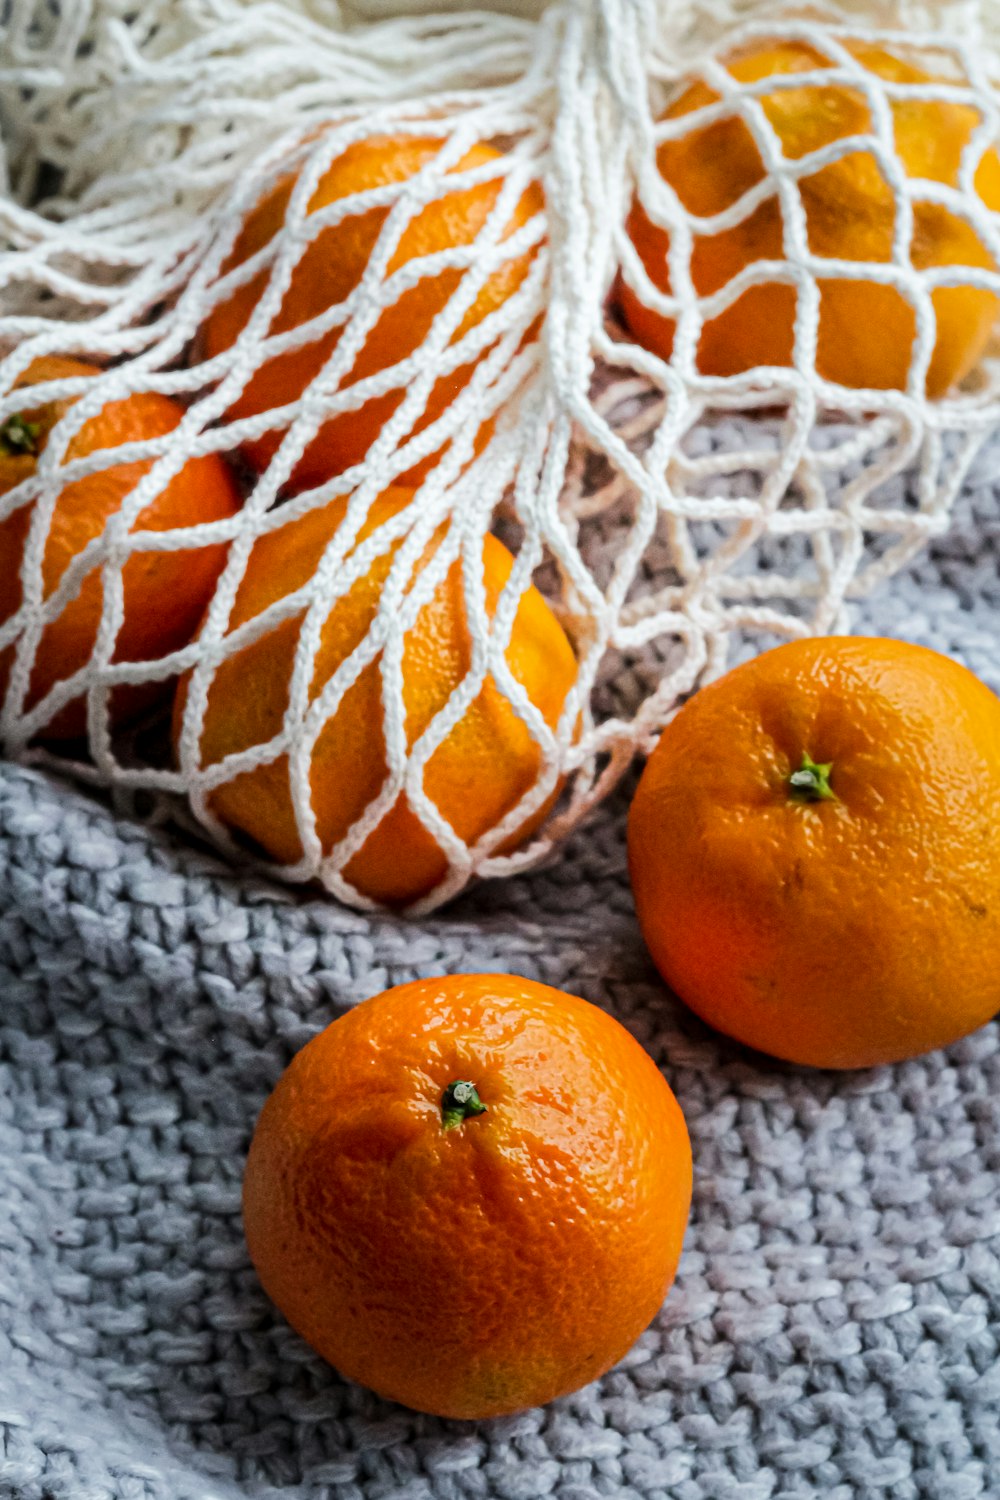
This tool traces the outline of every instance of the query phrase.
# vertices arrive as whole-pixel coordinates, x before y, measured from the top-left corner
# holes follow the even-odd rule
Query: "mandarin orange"
[[[696,693],[667,728],[647,763],[629,814],[629,869],[642,930],[656,965],[676,993],[711,1025],[753,1047],[794,1062],[829,1068],[867,1067],[912,1056],[951,1043],[989,1020],[1000,1006],[1000,825],[993,811],[1000,798],[1000,700],[966,668],[931,650],[897,641],[848,637],[800,640],[767,652]]]
[[[595,1378],[622,1357],[657,1312],[675,1274],[689,1209],[692,1167],[688,1134],[676,1099],[654,1062],[619,1023],[590,1003],[540,984],[500,974],[419,980],[385,992],[335,1021],[293,1058],[258,1119],[245,1170],[243,1208],[249,1251],[265,1289],[298,1332],[345,1375],[411,1407],[450,1417],[481,1419],[544,1403]]]
[[[906,388],[916,324],[912,305],[899,289],[870,279],[832,275],[818,279],[820,302],[816,367],[822,377],[849,387]],[[883,264],[891,260],[897,211],[893,192],[871,152],[856,149],[798,180],[810,252],[818,257]],[[658,146],[657,165],[687,211],[702,218],[721,214],[766,177],[764,164],[748,126],[735,114]],[[696,360],[703,374],[726,376],[761,366],[792,363],[797,293],[787,281],[769,280],[749,288],[704,326]],[[786,158],[795,161],[838,140],[874,131],[871,112],[862,92],[842,82],[776,88],[759,100]],[[971,106],[941,100],[896,98],[891,101],[896,153],[907,176],[956,186],[963,150],[981,119]],[[996,319],[999,301],[991,291],[960,283],[931,291],[937,333],[926,381],[927,395],[940,396],[967,374],[982,354]],[[694,288],[702,297],[714,293],[756,261],[785,259],[783,216],[774,193],[733,227],[695,236],[691,265]],[[917,270],[943,266],[995,268],[987,247],[965,219],[917,193],[910,259]],[[829,60],[807,42],[757,42],[726,60],[728,70],[741,84],[829,67]],[[629,215],[628,232],[654,286],[669,292],[669,233],[653,223],[637,199]],[[648,307],[621,278],[620,305],[628,327],[640,342],[667,359],[672,353],[675,322]],[[926,69],[879,46],[849,41],[843,43],[868,73],[897,85],[928,83],[932,76]],[[1000,158],[992,148],[984,154],[975,179],[976,192],[987,207],[1000,210]],[[703,82],[694,82],[670,104],[663,118],[675,120],[714,102],[719,96]]]
[[[112,660],[134,662],[158,659],[187,644],[197,628],[225,561],[224,543],[171,551],[138,551],[130,557],[123,568],[124,616]],[[149,460],[116,464],[64,485],[55,503],[42,560],[44,598],[52,595],[71,562],[96,538],[152,465]],[[96,566],[70,601],[42,633],[33,664],[25,706],[30,708],[87,663],[98,633],[103,604],[103,584]],[[169,531],[225,519],[239,511],[240,497],[224,460],[212,455],[190,459],[138,517],[132,530]],[[70,439],[64,461],[169,433],[180,423],[183,412],[175,402],[155,392],[142,392],[107,404]],[[0,428],[0,496],[31,476],[55,422],[74,404],[67,400],[38,403],[26,394],[24,408]],[[0,620],[7,620],[22,603],[21,562],[34,508],[29,502],[0,522]],[[96,365],[49,355],[31,362],[16,384],[26,388],[46,381],[99,374]],[[43,729],[44,738],[63,739],[85,733],[86,706],[82,696],[61,707]],[[111,695],[111,722],[119,724],[165,690],[162,685],[116,688]],[[15,652],[13,645],[0,654],[0,694],[5,693]]]
[[[270,331],[275,334],[292,330],[345,300],[362,279],[390,209],[374,208],[351,215],[319,233],[301,255]],[[426,274],[380,313],[344,381],[347,385],[391,367],[416,350],[460,284],[463,271],[450,268]],[[379,135],[349,146],[325,171],[308,207],[310,214],[351,195],[410,179],[442,149],[442,139]],[[474,243],[499,198],[499,178],[470,187],[458,188],[427,204],[408,223],[386,269],[389,275],[416,258]],[[323,423],[294,468],[291,483],[303,487],[318,484],[360,462],[404,397],[402,390],[391,390]],[[295,349],[269,359],[255,373],[229,412],[233,420],[288,405],[302,394],[335,350],[343,330],[337,327]],[[223,272],[229,271],[262,250],[281,232],[295,179],[287,176],[250,212]],[[265,269],[213,309],[203,331],[205,354],[213,356],[233,346],[268,284]],[[527,275],[532,256],[530,251],[505,261],[486,281],[452,337],[457,341],[513,295]],[[413,431],[419,431],[438,418],[472,377],[475,361],[439,379],[432,388],[426,408]],[[281,426],[242,446],[246,457],[259,472],[268,465],[287,430]],[[532,186],[521,198],[505,234],[525,225],[543,207],[540,187]],[[458,162],[454,172],[484,166],[501,157],[493,147],[479,143]],[[398,482],[418,483],[433,459],[411,468]]]
[[[427,762],[423,783],[428,796],[461,838],[470,844],[495,827],[537,781],[541,765],[540,748],[521,717],[488,676],[482,690]],[[376,797],[386,776],[380,661],[378,657],[362,670],[319,735],[311,759],[311,793],[320,843],[329,852]],[[301,612],[222,661],[211,684],[200,742],[201,760],[206,766],[271,739],[281,730],[302,622]],[[462,565],[456,561],[421,612],[405,643],[402,667],[407,742],[411,746],[444,705],[471,665]],[[344,874],[364,895],[393,906],[412,902],[435,886],[447,872],[447,857],[401,795],[347,865]],[[228,624],[231,631],[307,582],[344,517],[347,501],[340,498],[279,528],[256,542]],[[550,727],[555,727],[576,673],[576,659],[567,638],[541,594],[531,586],[521,598],[505,656],[511,672]],[[210,794],[210,807],[225,824],[248,835],[272,856],[290,864],[303,854],[290,789],[286,755],[218,785]],[[333,605],[323,627],[309,694],[313,700],[370,629],[399,543],[390,544],[351,589]],[[487,534],[482,549],[487,610],[492,614],[512,568],[512,556],[499,540]],[[413,492],[392,488],[372,506],[359,533],[356,546],[410,502]],[[525,839],[545,816],[545,805],[519,829],[509,846]],[[183,683],[177,699],[175,734],[180,734],[186,691]],[[438,531],[415,571],[427,566],[442,537]]]

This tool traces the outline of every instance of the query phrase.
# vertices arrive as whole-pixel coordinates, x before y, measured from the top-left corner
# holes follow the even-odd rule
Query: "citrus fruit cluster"
[[[524,980],[467,976],[421,981],[368,1001],[317,1036],[295,1059],[264,1108],[247,1163],[244,1204],[248,1243],[264,1285],[300,1332],[345,1373],[407,1404],[456,1418],[498,1414],[552,1399],[609,1369],[655,1315],[677,1267],[691,1192],[691,1152],[680,1109],[660,1071],[628,1032],[595,1006]],[[990,1018],[1000,999],[1000,701],[968,672],[938,655],[894,642],[843,639],[794,642],[738,669],[692,698],[664,733],[644,772],[629,816],[629,863],[640,923],[654,961],[681,998],[723,1033],[795,1063],[844,1068],[890,1062],[953,1041]],[[319,633],[307,699],[315,704],[369,633],[406,532],[398,523],[438,454],[420,460],[371,505],[343,560],[354,581],[319,622],[297,603],[345,521],[352,486],[331,483],[361,465],[404,399],[401,391],[361,391],[355,409],[324,421],[290,470],[282,497],[330,486],[311,508],[279,509],[250,552],[225,628],[242,642],[216,668],[201,709],[197,755],[209,768],[280,739],[292,699],[301,634]],[[737,84],[777,83],[755,96],[787,161],[848,142],[799,186],[810,255],[839,267],[818,277],[817,370],[849,388],[906,388],[917,315],[891,277],[844,274],[843,263],[895,266],[897,202],[872,153],[851,144],[873,126],[866,95],[838,80],[815,81],[827,60],[804,42],[774,42],[744,49],[725,64]],[[36,612],[31,652],[8,640],[0,657],[0,687],[31,710],[54,700],[42,733],[51,740],[82,735],[89,711],[81,680],[105,616],[104,571],[80,565],[152,467],[115,451],[171,433],[184,417],[174,400],[141,390],[76,423],[62,458],[78,475],[0,523],[0,613]],[[719,94],[693,81],[667,106],[665,125],[705,111],[705,124],[663,136],[655,164],[687,213],[706,222],[690,261],[696,294],[707,299],[752,268],[771,267],[704,324],[696,358],[702,373],[722,376],[793,361],[799,324],[795,285],[783,274],[786,228],[755,137],[741,112],[712,112]],[[268,332],[285,345],[254,372],[225,415],[246,430],[239,461],[257,475],[275,458],[298,404],[340,343],[332,315],[360,288],[389,214],[381,190],[410,181],[443,145],[434,136],[377,136],[347,147],[319,179],[305,212],[328,216],[291,271]],[[131,523],[150,545],[132,550],[121,573],[115,661],[156,662],[193,641],[226,561],[225,529],[243,504],[233,467],[215,455],[191,457]],[[441,817],[467,845],[498,828],[539,779],[539,745],[507,697],[489,677],[427,760],[424,786]],[[377,655],[358,670],[313,741],[306,774],[318,841],[330,851],[377,800],[388,768]],[[448,566],[415,615],[399,669],[410,746],[438,715],[471,665],[463,560]],[[344,873],[358,891],[385,905],[407,905],[443,879],[447,855],[400,792],[354,851]],[[48,355],[22,372],[23,405],[0,426],[0,495],[35,477],[50,436],[99,367]],[[253,264],[282,231],[297,184],[287,177],[251,210],[219,276],[228,283],[198,336],[207,360],[233,348],[265,297],[270,275]],[[531,586],[520,597],[504,654],[510,675],[549,728],[559,723],[578,672],[574,649],[544,597]],[[289,865],[302,857],[288,750],[214,786],[207,805],[222,823]],[[954,187],[978,117],[963,104],[896,98],[891,107],[895,152],[908,179]],[[926,367],[926,394],[944,396],[980,357],[997,314],[994,294],[956,273],[931,292],[936,334]],[[419,349],[462,275],[449,267],[419,276],[378,317],[355,353],[346,386],[369,381]],[[446,192],[409,220],[386,272],[473,242],[499,202],[496,179]],[[975,225],[930,196],[915,203],[908,251],[913,269],[993,267]],[[637,197],[627,229],[650,287],[670,295],[671,236]],[[623,272],[616,302],[631,334],[668,359],[677,329]],[[512,298],[531,271],[531,249],[491,273],[454,334],[455,342]],[[873,76],[900,86],[934,76],[880,47],[852,45],[852,57]],[[481,582],[491,619],[514,563],[499,538],[485,537]],[[437,379],[416,431],[428,429],[475,375],[475,361]],[[985,154],[972,193],[985,208],[1000,209],[1000,158]],[[183,764],[193,677],[176,684],[173,740]],[[111,697],[113,723],[144,708],[151,686],[122,684]],[[526,190],[504,233],[510,237],[542,211],[540,188]],[[502,847],[525,839],[549,811],[558,786]],[[478,145],[453,170],[489,167],[498,149]],[[432,566],[443,538],[431,535],[411,578]],[[357,193],[375,200],[359,213],[328,212]],[[37,608],[63,588],[64,606],[40,625]],[[296,340],[294,331],[329,314],[325,333]]]
[[[260,1114],[244,1173],[244,1216],[250,1252],[265,1288],[299,1333],[345,1374],[400,1402],[449,1417],[485,1417],[552,1400],[608,1370],[654,1316],[676,1270],[691,1197],[691,1150],[679,1107],[659,1070],[625,1029],[593,1005],[526,980],[493,975],[418,980],[370,1000],[328,1027],[295,1057]],[[848,637],[800,640],[767,652],[695,694],[663,734],[641,777],[628,819],[629,866],[640,924],[655,963],[679,996],[720,1031],[783,1059],[834,1069],[897,1061],[956,1040],[994,1016],[1000,998],[1000,700],[967,670],[940,654],[904,643]]]
[[[215,589],[226,558],[226,544],[199,544],[199,529],[236,515],[242,501],[232,472],[221,457],[191,459],[134,522],[132,532],[185,531],[189,547],[133,551],[123,570],[124,599],[113,661],[155,661],[192,641]],[[473,843],[501,822],[535,785],[541,763],[537,740],[490,677],[427,764],[424,785],[439,814],[465,843]],[[43,527],[42,599],[48,599],[152,464],[110,463],[64,486],[47,516],[26,503],[0,526],[0,624],[23,605],[21,568],[33,528]],[[275,739],[285,719],[304,608],[222,661],[212,681],[198,748],[204,766]],[[387,772],[377,659],[363,669],[316,740],[311,762],[311,789],[320,842],[328,852],[376,799]],[[407,743],[413,744],[470,671],[472,645],[466,619],[466,569],[456,560],[420,612],[407,636],[402,669]],[[41,628],[20,702],[29,712],[53,693],[67,698],[39,731],[49,741],[80,737],[87,728],[87,701],[64,687],[91,659],[105,598],[101,569],[95,566],[62,611]],[[285,334],[343,302],[359,286],[391,209],[373,206],[317,233],[297,263],[270,331]],[[340,496],[260,536],[251,552],[227,626],[231,634],[308,583],[345,516],[348,497]],[[365,897],[388,904],[409,904],[442,880],[447,856],[400,795],[349,863],[345,876]],[[552,729],[576,676],[576,657],[542,594],[530,586],[520,599],[504,656],[511,676]],[[301,855],[287,754],[233,778],[208,796],[208,810],[269,855],[293,865]],[[336,328],[269,360],[253,375],[226,416],[231,422],[266,412],[285,413],[285,422],[241,445],[241,461],[262,473],[278,450],[292,407],[329,358],[343,330]],[[309,215],[345,199],[406,182],[441,150],[440,138],[377,136],[350,146],[334,159],[309,201]],[[389,368],[418,347],[462,279],[460,269],[424,274],[379,316],[355,359],[347,385]],[[386,269],[390,275],[411,261],[474,242],[500,196],[495,178],[444,193],[411,218]],[[391,390],[322,425],[295,467],[284,493],[321,485],[361,462],[403,397]],[[398,527],[351,590],[335,602],[324,623],[309,696],[312,702],[368,633],[404,533]],[[167,432],[181,421],[181,407],[151,392],[108,404],[70,439],[64,463]],[[0,431],[0,495],[34,475],[52,428],[75,401],[27,397]],[[216,302],[200,334],[201,351],[210,358],[234,344],[268,285],[265,269]],[[295,179],[286,177],[249,215],[220,277],[238,269],[280,233]],[[509,257],[486,280],[453,336],[454,343],[516,292],[534,258],[531,250]],[[344,563],[405,508],[437,455],[431,455],[372,505]],[[482,586],[491,618],[514,561],[500,539],[487,534],[482,552]],[[33,362],[17,380],[20,389],[99,374],[97,365],[46,356]],[[416,430],[431,424],[473,376],[475,361],[437,381]],[[115,688],[110,707],[112,725],[121,725],[163,691],[162,682]],[[511,235],[541,210],[538,184],[525,191],[506,229]],[[488,167],[500,155],[483,143],[465,154],[452,171]],[[500,852],[526,838],[548,813],[552,796],[509,837]],[[410,579],[413,589],[443,543],[441,530],[429,542]],[[175,741],[180,751],[187,687],[183,677],[175,696]],[[10,644],[0,657],[0,687],[7,689],[16,651]]]
[[[279,500],[324,487],[333,498],[263,531],[253,547],[224,631],[218,667],[186,722],[187,680],[175,692],[175,753],[202,818],[288,866],[308,857],[296,811],[309,798],[316,846],[325,858],[348,838],[380,796],[391,761],[381,709],[385,690],[378,652],[352,679],[312,742],[304,774],[282,753],[285,728],[305,701],[312,710],[371,631],[410,520],[397,523],[442,450],[418,460],[373,504],[340,565],[354,568],[367,546],[372,562],[321,620],[279,606],[306,586],[342,526],[354,476],[404,401],[404,391],[380,377],[417,352],[462,283],[461,251],[473,246],[501,199],[503,147],[480,142],[449,168],[463,178],[410,215],[380,274],[402,278],[399,295],[370,321],[341,387],[360,390],[355,407],[323,420],[289,470]],[[30,499],[0,523],[0,626],[16,615],[26,623],[0,647],[0,689],[47,741],[80,738],[95,722],[87,668],[111,617],[114,663],[151,664],[114,687],[108,703],[111,729],[129,721],[174,682],[157,664],[194,640],[239,527],[242,491],[224,457],[191,457],[131,523],[120,581],[100,549],[152,461],[112,461],[116,448],[165,436],[183,419],[181,407],[163,394],[138,391],[79,422],[59,459],[83,472],[42,504]],[[869,98],[810,43],[784,39],[746,45],[724,62],[734,83],[749,89],[788,163],[846,142],[849,147],[797,181],[811,256],[840,269],[818,279],[817,369],[826,378],[852,387],[905,387],[916,326],[914,310],[885,268],[898,265],[899,206],[874,154],[851,144],[876,130]],[[709,375],[790,362],[799,323],[795,287],[784,274],[788,228],[747,115],[703,82],[688,82],[667,106],[655,167],[697,226],[690,267],[697,296],[710,297],[745,273],[772,266],[703,326],[697,365]],[[279,347],[252,371],[222,417],[239,428],[238,463],[254,477],[272,464],[300,404],[342,341],[345,308],[362,293],[394,205],[446,144],[432,131],[355,139],[328,161],[300,215],[316,222],[284,280],[266,334]],[[559,794],[524,712],[555,731],[577,678],[576,653],[547,601],[532,587],[521,598],[504,656],[529,709],[518,711],[491,676],[429,758],[422,778],[427,807],[466,849],[489,837],[526,797],[535,809],[495,842],[504,855],[536,831]],[[932,65],[857,41],[843,44],[864,74],[905,92],[890,96],[895,157],[915,186],[908,254],[915,269],[993,266],[974,224],[935,199],[931,185],[955,188],[980,117],[966,104],[906,96],[905,88],[935,79]],[[468,562],[456,561],[416,617],[398,674],[406,750],[411,749],[471,671]],[[282,177],[247,214],[216,280],[214,297],[195,342],[199,359],[216,360],[235,348],[271,289],[270,255],[286,228],[298,177]],[[447,851],[400,791],[345,858],[343,877],[357,894],[385,905],[409,905],[437,887],[450,869]],[[96,364],[44,355],[18,377],[26,402],[0,427],[0,495],[34,477],[54,426],[72,410]],[[995,296],[956,273],[931,292],[937,336],[925,379],[929,395],[944,395],[979,359],[997,313]],[[537,255],[533,247],[499,260],[465,310],[450,343],[489,321],[523,286]],[[649,287],[670,294],[671,236],[636,197],[626,228]],[[622,270],[613,296],[630,334],[668,358],[675,328]],[[438,377],[410,436],[429,430],[473,380],[483,352]],[[480,585],[491,620],[513,562],[498,537],[486,536]],[[1000,207],[1000,157],[984,153],[970,194],[982,209]],[[545,210],[541,187],[533,182],[516,202],[499,240],[518,234]],[[411,596],[442,546],[441,530],[430,539],[403,592]],[[311,681],[293,686],[293,664],[320,631]],[[275,750],[226,778],[226,768],[271,745]],[[491,420],[472,437],[473,452],[490,441]],[[709,116],[680,134],[670,126]],[[844,273],[845,260],[873,275]],[[269,610],[278,623],[252,627]]]

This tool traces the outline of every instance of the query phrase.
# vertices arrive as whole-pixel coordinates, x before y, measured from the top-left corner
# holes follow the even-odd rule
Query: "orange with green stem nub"
[[[123,567],[124,613],[112,660],[119,662],[155,660],[188,644],[210,599],[225,560],[226,544],[215,543],[173,551],[135,551]],[[43,598],[49,598],[76,557],[98,536],[153,464],[149,460],[114,464],[64,485],[55,501],[42,558]],[[75,359],[48,356],[33,360],[15,384],[24,390],[24,406],[0,427],[0,497],[32,476],[54,425],[74,405],[72,400],[39,402],[29,388],[46,381],[99,375],[99,367]],[[133,531],[169,531],[226,519],[240,509],[240,498],[233,478],[220,456],[191,457],[133,523]],[[87,664],[97,636],[103,607],[103,582],[97,565],[55,619],[44,628],[35,653],[25,706],[31,709],[58,683]],[[154,392],[142,392],[105,404],[68,442],[65,463],[126,444],[163,436],[178,426],[184,413],[176,403]],[[29,501],[0,522],[0,622],[8,619],[22,603],[21,566],[35,505]],[[120,725],[169,690],[161,683],[114,688],[110,704],[112,725]],[[80,696],[59,709],[39,733],[40,738],[63,739],[81,736],[86,730],[86,702]],[[15,652],[13,644],[0,653],[0,697],[5,694]]]
[[[936,652],[898,641],[837,637],[796,641],[763,654],[701,690],[665,729],[639,783],[629,816],[629,867],[643,936],[666,982],[706,1021],[748,1045],[794,1062],[834,1068],[864,1067],[908,1057],[950,1043],[989,1020],[1000,1006],[1000,764],[1000,700],[968,670]]]
[[[446,1416],[475,1420],[541,1404],[591,1381],[621,1358],[657,1312],[675,1272],[690,1205],[691,1153],[682,1113],[662,1074],[635,1039],[605,1012],[579,998],[504,974],[423,979],[395,988],[354,1008],[305,1046],[281,1078],[258,1119],[244,1175],[244,1219],[250,1253],[265,1289],[298,1332],[342,1373],[407,1406]]]

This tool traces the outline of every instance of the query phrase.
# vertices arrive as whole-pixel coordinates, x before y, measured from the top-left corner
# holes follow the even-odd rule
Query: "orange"
[[[688,1134],[676,1099],[651,1058],[619,1023],[590,1003],[540,984],[505,975],[428,978],[384,992],[331,1024],[293,1059],[258,1118],[244,1176],[243,1209],[249,1251],[265,1289],[297,1331],[343,1374],[404,1405],[449,1417],[478,1419],[539,1405],[588,1383],[620,1359],[658,1311],[676,1270],[689,1209],[692,1168]]]
[[[820,306],[817,359],[819,375],[848,387],[905,389],[917,323],[911,303],[892,286],[834,276],[819,279]],[[856,150],[799,180],[809,248],[815,256],[881,264],[890,261],[896,214],[894,195],[870,151]],[[702,218],[722,213],[767,175],[748,126],[732,116],[659,146],[657,165],[687,211]],[[696,356],[703,374],[727,376],[759,366],[792,363],[797,291],[790,285],[771,280],[746,290],[729,308],[705,324]],[[862,93],[842,83],[776,89],[759,100],[788,160],[795,161],[837,140],[873,131],[871,113]],[[971,106],[902,98],[891,105],[896,151],[906,175],[956,186],[962,151],[981,118]],[[932,291],[937,334],[926,382],[927,394],[941,396],[972,369],[985,347],[997,314],[997,298],[990,292],[961,284]],[[733,228],[695,236],[690,273],[699,296],[714,293],[756,260],[784,260],[783,219],[777,196],[771,195]],[[973,228],[945,207],[917,199],[910,259],[918,271],[941,266],[994,267],[993,259]],[[831,66],[828,59],[805,42],[760,42],[728,59],[728,72],[743,83]],[[628,219],[628,233],[653,284],[669,293],[668,233],[653,224],[637,200]],[[672,354],[674,322],[648,309],[621,278],[620,303],[627,325],[638,340],[667,359]],[[924,69],[871,44],[844,43],[869,73],[897,84],[922,84],[932,79]],[[975,179],[975,189],[987,207],[1000,210],[1000,159],[992,149],[984,155]],[[675,119],[714,102],[719,96],[702,82],[694,82],[670,105],[663,118]]]
[[[318,234],[299,258],[270,334],[292,330],[346,299],[363,277],[390,209],[374,208],[349,216]],[[426,274],[379,315],[344,381],[346,386],[395,365],[418,347],[462,281],[463,271],[454,268]],[[379,136],[350,145],[326,170],[308,206],[310,214],[351,195],[394,183],[405,184],[441,150],[442,139]],[[387,275],[415,259],[474,242],[498,200],[500,178],[450,192],[421,209],[407,225],[388,265]],[[314,486],[361,461],[403,399],[404,392],[395,388],[323,423],[295,467],[291,482],[300,487]],[[227,415],[233,420],[283,406],[301,396],[336,348],[343,328],[336,328],[296,349],[272,358],[256,371]],[[270,271],[263,270],[211,312],[204,330],[204,351],[210,358],[231,347],[244,328],[267,285]],[[283,179],[249,214],[223,272],[229,271],[263,249],[282,229],[295,178]],[[532,256],[530,251],[504,262],[487,280],[452,336],[454,343],[501,306],[524,281]],[[437,380],[415,432],[439,418],[472,377],[475,361]],[[243,446],[244,454],[259,472],[268,465],[286,431],[282,426]],[[505,234],[527,223],[542,207],[541,189],[534,185],[522,196]],[[467,170],[501,158],[491,146],[474,146],[452,170]],[[428,459],[405,474],[402,482],[417,483],[433,461]]]
[[[629,814],[629,866],[641,928],[654,960],[671,988],[711,1025],[753,1047],[795,1062],[830,1068],[866,1067],[912,1056],[948,1044],[985,1023],[1000,1007],[1000,702],[968,669],[929,649],[881,638],[804,639],[769,651],[700,691],[667,727],[646,766]]]
[[[536,782],[541,764],[538,746],[521,718],[489,677],[475,700],[428,761],[423,782],[428,795],[461,838],[471,843],[493,828]],[[311,790],[319,837],[325,852],[338,842],[377,795],[387,773],[382,717],[380,661],[367,665],[320,733],[311,758]],[[302,617],[299,613],[222,662],[211,685],[200,745],[203,765],[269,740],[281,730]],[[402,665],[407,741],[412,746],[466,674],[471,658],[462,566],[456,561],[421,612],[407,639]],[[363,894],[386,904],[408,904],[430,890],[447,872],[446,856],[401,795],[347,866],[344,874]],[[347,500],[339,499],[281,527],[255,544],[231,614],[231,630],[306,583],[345,515]],[[577,670],[573,650],[543,597],[531,586],[520,601],[506,656],[511,671],[550,726],[555,727]],[[211,792],[211,807],[224,823],[247,834],[275,858],[291,863],[303,854],[293,812],[286,756],[236,777]],[[312,699],[365,636],[379,607],[381,591],[400,543],[392,543],[330,611],[324,624],[311,685]],[[495,537],[486,535],[483,551],[486,602],[491,615],[512,568],[512,556]],[[361,542],[412,500],[412,491],[391,489],[373,505],[358,535]],[[545,807],[519,830],[515,843],[527,836],[544,818]],[[424,552],[416,573],[429,563],[443,535],[440,530]],[[182,687],[174,720],[179,733],[185,695]]]
[[[223,543],[166,552],[136,551],[123,569],[124,616],[112,660],[118,662],[155,660],[188,644],[209,601],[226,556]],[[57,497],[43,554],[42,571],[45,598],[54,593],[68,566],[100,534],[153,463],[142,461],[115,465],[65,485]],[[240,499],[228,467],[217,455],[191,458],[134,522],[133,530],[167,531],[225,519],[238,511]],[[103,603],[101,571],[96,566],[61,613],[45,628],[38,645],[25,705],[29,708],[88,662],[98,633]],[[70,440],[64,462],[171,432],[182,421],[182,409],[165,396],[145,391],[107,404]],[[0,496],[31,476],[53,426],[74,402],[67,400],[34,403],[27,395],[25,408],[0,427]],[[35,504],[28,502],[0,524],[0,619],[5,620],[22,604],[20,566]],[[95,365],[48,355],[32,362],[17,382],[18,386],[100,373]],[[86,727],[85,699],[81,696],[62,707],[44,727],[43,737],[56,739],[82,736]],[[118,724],[164,690],[159,684],[149,689],[122,686],[111,694],[111,722]],[[0,654],[0,693],[5,692],[14,656],[13,645]]]

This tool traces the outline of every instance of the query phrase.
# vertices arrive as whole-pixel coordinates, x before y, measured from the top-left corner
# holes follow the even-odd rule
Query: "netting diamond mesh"
[[[245,859],[248,835],[294,880],[315,879],[354,906],[385,898],[431,908],[476,876],[506,874],[543,858],[593,808],[689,691],[754,643],[846,627],[848,603],[885,579],[939,529],[1000,404],[990,350],[968,375],[944,345],[974,313],[986,336],[1000,289],[996,16],[984,6],[900,6],[861,21],[849,6],[780,17],[754,3],[659,6],[619,0],[436,14],[382,3],[68,0],[58,8],[13,0],[0,27],[0,106],[4,128],[0,326],[0,548],[15,559],[0,580],[1,737],[7,755],[57,763],[129,797],[183,798],[210,837]],[[823,243],[808,186],[851,160],[875,172],[890,209],[853,247]],[[701,140],[752,152],[752,178],[708,206],[667,170],[670,149]],[[791,141],[770,106],[791,92],[850,107],[833,139]],[[181,681],[173,743],[124,729],[141,687]],[[408,889],[367,879],[362,854],[381,838],[384,866],[397,846],[424,851]],[[960,121],[950,164],[908,150],[906,121]],[[771,362],[732,354],[752,298],[765,298]],[[100,483],[116,493],[99,525],[72,531],[66,499]],[[422,703],[411,687],[425,641],[445,639],[448,668]],[[458,774],[458,751],[490,732],[506,768],[488,795],[489,757]],[[100,438],[102,412],[166,398],[158,416]],[[781,78],[731,64],[778,45],[797,59]],[[199,504],[220,454],[235,475],[232,503]],[[182,603],[206,611],[198,632],[137,627],[135,613],[177,624]],[[545,693],[530,634],[536,656],[564,661],[559,685]],[[75,607],[78,651],[59,650],[59,631]],[[877,389],[883,346],[904,372]],[[879,294],[869,327],[856,290]],[[42,366],[53,355],[99,367]],[[757,249],[739,236],[768,222]]]

